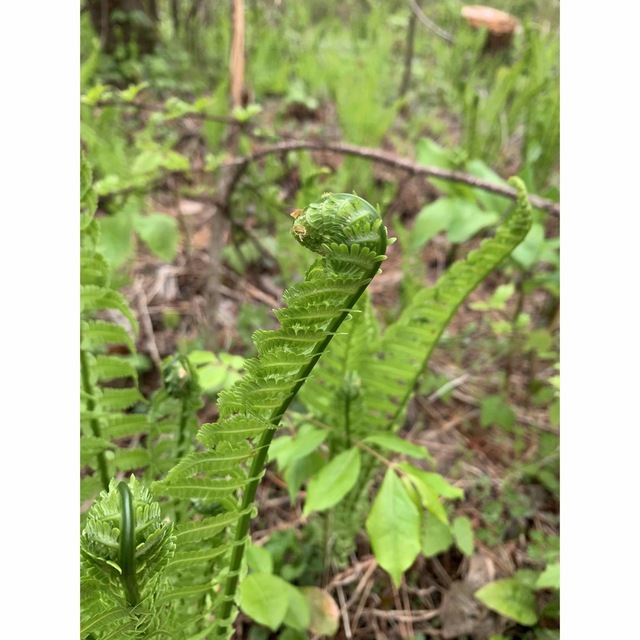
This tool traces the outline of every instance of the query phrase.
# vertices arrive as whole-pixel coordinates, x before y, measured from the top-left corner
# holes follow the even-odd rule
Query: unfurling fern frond
[[[510,182],[518,191],[517,201],[513,210],[498,227],[494,237],[486,239],[464,259],[457,261],[441,276],[434,286],[420,291],[403,311],[398,320],[387,329],[383,336],[380,351],[375,362],[363,371],[363,386],[366,395],[367,419],[373,430],[395,430],[401,426],[401,421],[418,378],[424,371],[432,352],[456,311],[466,298],[522,241],[531,227],[532,211],[524,184],[517,178],[511,178]]]
[[[295,213],[292,234],[304,246],[321,255],[308,270],[304,281],[288,288],[283,295],[287,307],[275,313],[282,326],[276,331],[258,331],[253,335],[258,357],[245,363],[246,377],[218,396],[219,422],[201,426],[198,438],[207,450],[186,455],[154,488],[175,498],[191,498],[207,505],[212,516],[177,528],[178,549],[172,563],[176,569],[175,597],[188,598],[195,574],[199,574],[195,595],[203,601],[212,595],[215,620],[211,638],[229,638],[236,613],[235,599],[256,489],[264,472],[268,447],[284,413],[340,327],[379,268],[388,244],[386,229],[377,210],[358,196],[347,194],[327,194],[322,199]],[[201,542],[205,537],[211,542],[204,552]]]

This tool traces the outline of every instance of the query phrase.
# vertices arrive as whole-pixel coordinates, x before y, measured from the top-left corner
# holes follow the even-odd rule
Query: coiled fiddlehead
[[[175,591],[167,593],[166,599],[195,593],[193,570],[201,572],[203,559],[213,564],[215,593],[214,600],[215,621],[210,638],[229,638],[236,613],[235,600],[256,490],[265,468],[268,448],[285,411],[379,268],[388,244],[387,233],[378,211],[363,199],[351,194],[325,194],[319,201],[294,212],[293,235],[300,243],[320,255],[307,271],[304,281],[288,288],[282,296],[288,307],[275,312],[282,326],[277,331],[258,331],[253,335],[258,357],[245,362],[246,377],[219,396],[218,408],[220,417],[217,423],[202,425],[197,437],[207,450],[187,455],[155,488],[175,497],[196,499],[215,504],[216,515],[176,528],[178,550],[172,562],[183,574],[174,581]],[[212,583],[200,580],[200,596],[211,590]],[[211,546],[203,552],[202,540],[208,540]]]
[[[159,612],[155,605],[157,597],[162,591],[165,570],[175,550],[175,541],[172,524],[162,520],[159,505],[144,486],[133,475],[128,483],[111,481],[109,492],[103,491],[88,513],[85,527],[81,536],[82,604],[82,636],[135,638],[143,638],[161,623]]]

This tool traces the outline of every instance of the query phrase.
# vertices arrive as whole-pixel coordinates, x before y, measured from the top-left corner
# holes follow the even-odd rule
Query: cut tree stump
[[[461,15],[472,28],[487,28],[487,38],[484,49],[485,52],[494,52],[509,47],[512,42],[515,30],[519,23],[517,19],[507,13],[487,6],[475,5],[470,5],[462,7]]]

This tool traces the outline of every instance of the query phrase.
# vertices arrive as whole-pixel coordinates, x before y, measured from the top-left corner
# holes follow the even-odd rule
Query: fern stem
[[[251,506],[254,501],[256,492],[263,473],[267,458],[268,450],[282,416],[313,369],[339,326],[346,317],[348,312],[344,312],[333,322],[325,339],[320,343],[309,363],[301,370],[298,381],[284,401],[273,413],[270,422],[274,425],[274,429],[265,430],[262,434],[256,447],[257,453],[253,459],[249,474],[250,479],[243,497],[242,505],[240,509],[242,515],[237,525],[229,568],[229,572],[224,589],[224,596],[218,618],[222,621],[226,621],[230,616],[234,597],[237,589],[240,569],[245,547],[244,540],[247,534],[251,517]],[[354,299],[345,305],[350,309],[367,286],[365,285],[354,295]],[[221,637],[226,637],[226,630],[222,629]]]
[[[94,389],[90,377],[90,366],[87,352],[83,350],[80,351],[81,363],[81,378],[83,390],[87,397],[87,409],[93,416],[96,408],[96,402],[94,398]],[[108,466],[105,452],[103,450],[97,454],[97,462],[101,480],[102,487],[105,491],[109,490],[110,477],[108,471]],[[95,417],[91,417],[90,422],[90,427],[93,434],[96,438],[102,438],[102,433],[98,419]]]
[[[121,481],[118,486],[118,490],[120,495],[121,509],[120,554],[120,566],[122,570],[122,574],[121,579],[126,593],[127,601],[130,607],[135,607],[139,601],[138,585],[136,579],[135,552],[135,513],[131,493],[127,483]]]

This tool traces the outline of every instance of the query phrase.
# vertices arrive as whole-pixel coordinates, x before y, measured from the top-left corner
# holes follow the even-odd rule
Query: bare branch
[[[440,27],[426,16],[415,0],[409,0],[409,3],[414,14],[425,27],[449,43],[454,43],[454,37],[449,33]]]
[[[515,200],[518,195],[513,188],[493,183],[464,173],[426,166],[383,150],[368,148],[347,143],[326,141],[297,140],[283,142],[268,146],[262,147],[249,156],[230,160],[228,164],[246,168],[249,164],[269,155],[285,153],[290,151],[303,150],[331,151],[347,155],[361,157],[390,166],[405,170],[411,174],[424,176],[462,183]],[[559,215],[560,209],[559,203],[531,194],[529,198],[532,205],[555,215]]]

